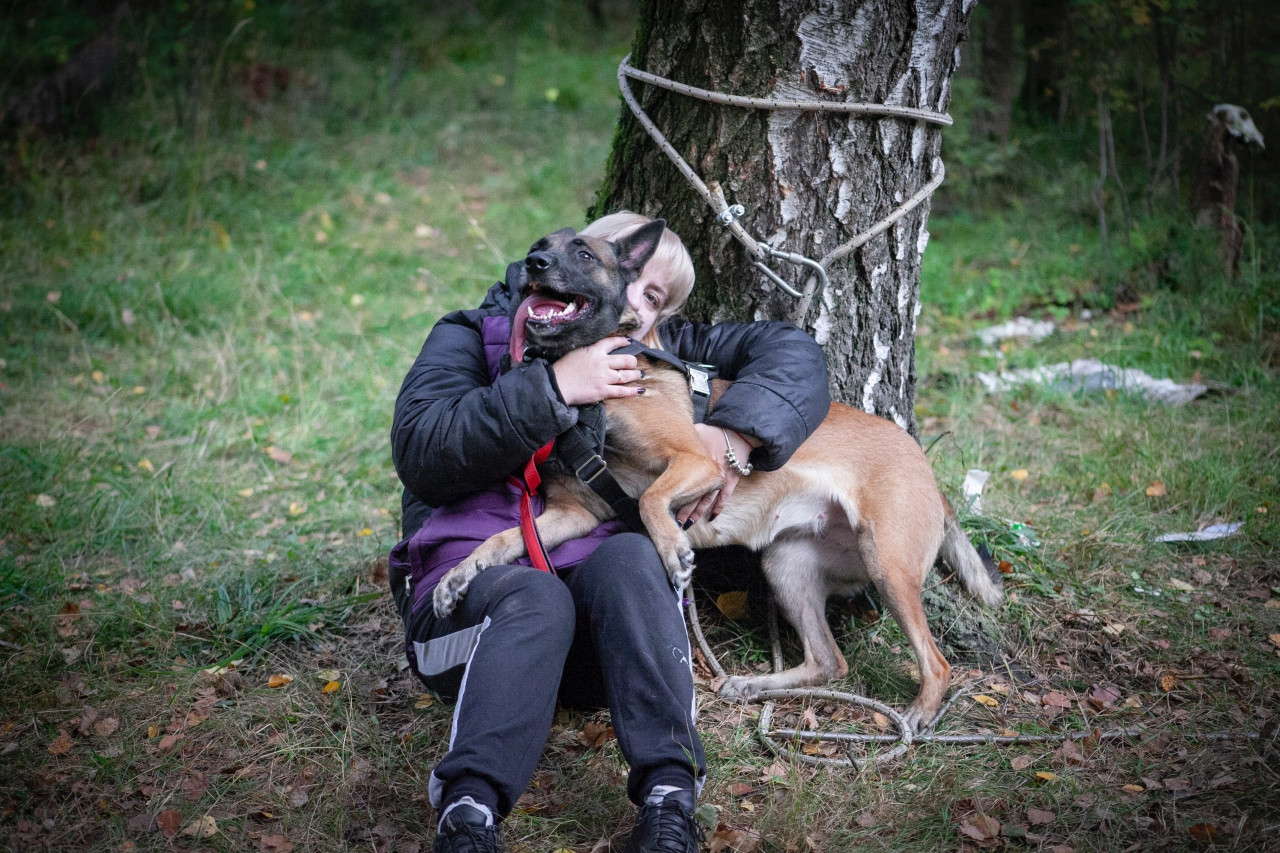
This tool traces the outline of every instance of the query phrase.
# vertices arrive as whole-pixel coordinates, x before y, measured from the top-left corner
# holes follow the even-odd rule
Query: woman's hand
[[[632,396],[644,393],[645,389],[627,384],[642,379],[645,373],[637,368],[637,358],[632,355],[610,355],[610,351],[626,346],[629,342],[625,337],[608,337],[589,346],[573,350],[551,365],[558,386],[565,403],[569,405],[592,404],[606,399]]]
[[[760,443],[752,437],[746,437],[737,432],[703,424],[694,424],[700,439],[710,455],[719,465],[725,485],[717,492],[712,492],[680,509],[676,516],[677,522],[686,527],[704,518],[712,520],[720,514],[734,490],[740,478],[739,474],[729,466],[726,454],[726,436],[738,460],[746,462],[751,450]]]

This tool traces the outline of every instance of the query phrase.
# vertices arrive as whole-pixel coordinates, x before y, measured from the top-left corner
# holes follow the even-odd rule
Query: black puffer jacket
[[[563,402],[548,364],[540,359],[519,365],[492,382],[480,331],[484,317],[507,314],[520,264],[509,266],[506,281],[493,285],[479,309],[449,313],[434,326],[402,385],[395,407],[391,437],[394,464],[404,485],[402,530],[405,537],[416,531],[430,514],[430,507],[443,506],[505,476],[526,463],[535,451],[576,422],[579,410]],[[660,328],[664,348],[685,360],[716,365],[721,378],[735,380],[708,418],[708,423],[756,436],[764,443],[751,454],[752,465],[762,470],[779,469],[821,422],[830,406],[825,356],[811,337],[791,325],[777,322],[699,324],[673,317]]]

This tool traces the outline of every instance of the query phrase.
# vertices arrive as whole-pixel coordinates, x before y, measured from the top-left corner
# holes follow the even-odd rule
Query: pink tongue
[[[513,362],[518,363],[523,361],[524,353],[526,346],[526,323],[535,309],[547,306],[553,307],[557,311],[563,309],[566,303],[535,294],[525,299],[518,308],[513,319],[509,351]]]

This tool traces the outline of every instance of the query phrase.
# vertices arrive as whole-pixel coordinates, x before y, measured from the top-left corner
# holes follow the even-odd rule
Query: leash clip
[[[593,453],[590,457],[580,464],[575,471],[575,476],[584,483],[589,484],[607,470],[607,463],[601,456]],[[590,473],[590,476],[584,476],[583,470],[594,463],[598,463],[598,467]]]
[[[828,283],[827,273],[820,263],[800,254],[780,251],[773,248],[766,243],[758,242],[757,246],[762,254],[771,258],[782,260],[800,266],[807,266],[814,270],[819,279],[816,292],[823,291]],[[786,293],[796,298],[803,298],[803,294],[790,286],[785,282],[761,260],[755,260],[752,264],[764,274]]]

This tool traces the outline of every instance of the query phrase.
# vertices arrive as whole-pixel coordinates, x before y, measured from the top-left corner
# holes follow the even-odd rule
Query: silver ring
[[[621,370],[616,370],[617,378],[615,384],[623,384],[623,374]]]

